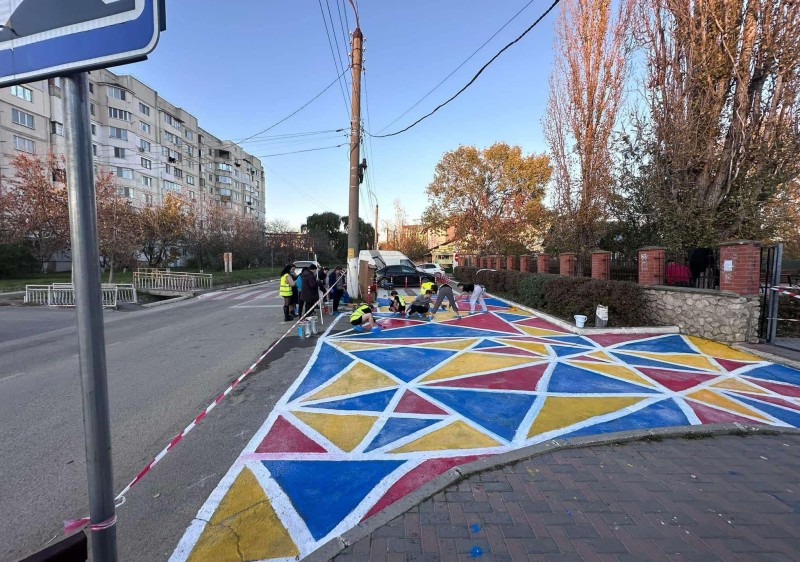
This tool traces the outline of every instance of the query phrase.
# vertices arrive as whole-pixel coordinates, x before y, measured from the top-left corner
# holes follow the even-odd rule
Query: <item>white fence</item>
[[[145,290],[160,290],[173,292],[190,293],[197,290],[207,289],[211,289],[213,284],[213,274],[173,272],[168,270],[148,269],[137,269],[133,274],[133,284],[136,289]]]
[[[24,302],[30,304],[44,305],[52,307],[75,307],[75,301],[74,286],[70,284],[57,283],[50,285],[27,285]],[[102,304],[104,308],[117,308],[119,302],[129,302],[136,303],[138,300],[135,287],[131,284],[101,284]]]

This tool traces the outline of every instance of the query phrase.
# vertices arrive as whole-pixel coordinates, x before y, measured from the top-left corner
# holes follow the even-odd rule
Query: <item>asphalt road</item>
[[[238,300],[232,296],[223,300],[195,299],[136,312],[106,312],[106,338],[111,416],[114,490],[120,490],[182,429],[291,325],[283,322],[277,297],[270,295],[257,300]],[[49,541],[60,538],[63,520],[88,515],[83,430],[74,311],[10,307],[0,307],[0,529],[0,560],[15,560],[42,548]],[[313,350],[316,338],[300,340],[292,334],[266,359],[260,371],[249,377],[175,448],[127,496],[127,503],[118,509],[119,553],[122,560],[166,560],[198,509],[287,388],[301,372]],[[278,289],[275,283],[237,290],[237,296]]]

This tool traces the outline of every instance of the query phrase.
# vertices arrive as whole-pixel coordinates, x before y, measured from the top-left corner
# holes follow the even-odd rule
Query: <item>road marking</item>
[[[17,373],[0,378],[0,382],[6,381],[22,375],[26,373],[23,372],[18,372],[20,373]]]

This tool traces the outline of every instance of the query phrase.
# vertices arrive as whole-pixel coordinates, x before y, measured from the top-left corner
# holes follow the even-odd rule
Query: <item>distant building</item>
[[[201,128],[195,116],[161,97],[157,91],[130,75],[118,75],[106,69],[89,73],[90,82],[92,149],[96,172],[105,171],[115,174],[121,193],[137,207],[160,203],[166,193],[173,192],[227,207],[239,214],[264,221],[266,194],[264,171],[260,160],[246,152],[238,144],[223,140]],[[65,152],[60,78],[0,89],[0,172],[4,182],[15,173],[10,162],[21,151],[43,157],[51,151],[58,155]]]

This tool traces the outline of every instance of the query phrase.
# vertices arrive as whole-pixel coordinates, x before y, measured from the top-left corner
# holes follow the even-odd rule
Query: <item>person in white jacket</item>
[[[469,294],[470,310],[470,315],[474,314],[476,303],[479,303],[481,307],[481,312],[488,312],[488,309],[483,298],[484,288],[480,285],[463,283],[459,283],[457,286],[462,293]]]

